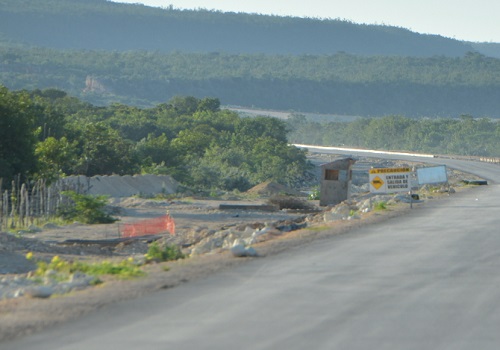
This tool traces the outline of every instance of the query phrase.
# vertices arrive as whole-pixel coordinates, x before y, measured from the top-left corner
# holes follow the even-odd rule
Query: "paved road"
[[[475,161],[471,161],[452,159],[439,157],[435,158],[427,156],[397,154],[374,153],[367,151],[358,151],[351,149],[345,149],[343,152],[341,148],[336,148],[329,150],[324,147],[307,146],[306,148],[311,151],[325,154],[348,155],[355,157],[375,157],[387,159],[392,159],[412,161],[420,162],[439,165],[446,165],[449,167],[478,175],[491,182],[500,182],[499,171],[500,165]]]
[[[276,256],[255,260],[231,270],[169,290],[129,302],[112,305],[83,318],[43,333],[0,346],[2,350],[29,349],[45,350],[152,349],[374,349],[454,349],[498,349],[500,345],[500,182],[500,166],[476,164],[463,165],[459,167],[477,167],[489,180],[497,183],[452,196],[449,200],[437,201],[412,211],[409,215],[327,239]]]

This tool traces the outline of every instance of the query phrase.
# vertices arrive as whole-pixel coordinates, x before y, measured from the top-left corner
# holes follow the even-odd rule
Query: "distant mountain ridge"
[[[14,43],[59,49],[74,49],[120,51],[139,50],[166,52],[180,51],[185,52],[207,52],[322,55],[343,52],[359,55],[411,56],[420,57],[441,56],[458,57],[475,50],[472,44],[436,35],[422,35],[402,28],[374,25],[362,25],[340,20],[329,20],[236,13],[227,13],[203,10],[195,11],[155,8],[142,5],[120,4],[102,0],[0,0],[0,37]]]
[[[119,103],[136,106],[149,107],[168,102],[173,96],[216,97],[225,105],[244,106],[268,109],[343,115],[375,117],[387,115],[401,115],[415,117],[456,117],[464,114],[500,118],[500,59],[500,44],[463,42],[435,35],[423,35],[401,28],[371,25],[360,25],[345,21],[228,13],[204,10],[192,11],[113,3],[105,0],[0,0],[0,84],[12,90],[57,88],[96,105]]]
[[[485,43],[471,43],[472,47],[479,52],[484,55],[497,58],[500,58],[500,43],[493,43],[487,42]]]

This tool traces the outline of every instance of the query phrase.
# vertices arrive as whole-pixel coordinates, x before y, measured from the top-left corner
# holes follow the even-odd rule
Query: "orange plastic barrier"
[[[121,236],[126,238],[130,237],[134,237],[148,235],[153,235],[168,231],[171,235],[175,235],[175,224],[174,219],[168,214],[157,218],[142,220],[135,223],[124,224],[120,230]]]

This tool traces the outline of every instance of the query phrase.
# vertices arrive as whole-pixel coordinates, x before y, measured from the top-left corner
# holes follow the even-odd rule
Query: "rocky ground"
[[[171,287],[218,270],[242,263],[246,259],[236,259],[230,249],[236,245],[254,248],[252,255],[263,257],[304,244],[311,240],[323,238],[346,231],[356,226],[369,224],[403,214],[409,210],[408,196],[374,196],[366,192],[367,177],[365,168],[371,166],[372,160],[359,161],[355,189],[357,193],[350,200],[331,208],[319,208],[316,201],[307,202],[315,207],[305,211],[290,210],[267,211],[251,209],[220,209],[220,204],[245,205],[265,205],[271,195],[284,190],[271,183],[257,188],[243,199],[234,197],[211,199],[184,198],[179,200],[161,201],[132,197],[111,199],[110,210],[120,219],[116,224],[88,226],[76,223],[68,226],[47,225],[43,227],[33,227],[30,232],[13,233],[0,233],[0,340],[9,339],[36,331],[91,311],[108,303],[136,297],[157,290]],[[119,238],[120,224],[164,215],[167,211],[176,221],[176,235],[163,235],[160,239],[166,243],[179,245],[190,258],[181,261],[147,265],[142,268],[147,272],[147,277],[124,281],[103,277],[104,283],[97,287],[91,287],[92,278],[83,274],[74,274],[70,280],[55,282],[48,276],[42,280],[32,280],[31,273],[36,267],[35,261],[26,259],[26,254],[31,251],[36,259],[48,261],[56,255],[63,259],[88,261],[117,260],[131,257],[139,261],[148,250],[148,239],[142,239],[126,242],[107,244],[68,243],[67,240],[112,240]],[[421,199],[415,206],[423,205],[427,200],[449,196],[448,188],[427,188],[420,191]],[[463,189],[460,181],[469,176],[451,171],[452,192]],[[388,203],[387,210],[373,210],[376,202]]]

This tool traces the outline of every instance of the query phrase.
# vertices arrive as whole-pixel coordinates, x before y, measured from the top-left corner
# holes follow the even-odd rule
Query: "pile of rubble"
[[[317,224],[321,224],[338,220],[349,220],[360,219],[363,214],[370,212],[381,203],[388,206],[399,203],[422,202],[421,200],[412,199],[409,195],[377,195],[375,196],[366,194],[343,202],[335,206],[320,210],[316,213],[312,213],[301,216],[293,220],[289,220],[272,223],[259,223],[251,225],[243,225],[222,229],[224,230],[206,230],[200,229],[189,232],[185,239],[184,249],[186,254],[193,256],[226,250],[232,250],[235,256],[251,256],[255,253],[246,254],[242,253],[242,247],[249,248],[254,244],[281,236],[288,232],[304,228]]]

